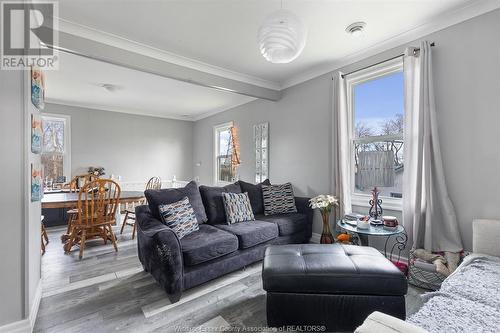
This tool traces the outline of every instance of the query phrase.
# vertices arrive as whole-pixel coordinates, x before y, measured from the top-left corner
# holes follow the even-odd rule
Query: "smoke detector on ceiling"
[[[109,92],[114,92],[119,89],[119,87],[113,84],[104,83],[100,85],[100,86]]]
[[[344,30],[348,33],[355,37],[358,37],[362,35],[365,27],[366,27],[366,23],[364,22],[356,22],[351,24]]]

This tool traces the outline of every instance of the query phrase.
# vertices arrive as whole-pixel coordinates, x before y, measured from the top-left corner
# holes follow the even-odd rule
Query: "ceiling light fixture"
[[[112,84],[104,83],[105,84],[101,84],[100,86],[109,92],[115,92],[118,88],[118,86]]]
[[[356,22],[354,23],[349,25],[345,30],[345,31],[355,37],[358,37],[362,35],[365,27],[366,27],[366,23],[364,22]]]
[[[307,34],[307,30],[299,18],[291,11],[283,9],[281,5],[281,8],[267,16],[258,31],[258,44],[261,53],[266,60],[272,63],[288,63],[296,59],[301,53],[305,46]]]

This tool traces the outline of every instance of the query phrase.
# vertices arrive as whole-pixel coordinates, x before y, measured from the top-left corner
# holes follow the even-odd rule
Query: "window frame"
[[[346,77],[347,107],[348,117],[350,126],[348,130],[350,155],[349,174],[352,186],[350,190],[351,196],[351,202],[352,206],[370,207],[369,200],[373,197],[369,194],[359,193],[355,193],[355,176],[353,168],[355,164],[355,121],[354,89],[356,85],[382,77],[394,73],[403,71],[403,56],[395,59],[382,63],[349,75]],[[383,208],[387,210],[402,211],[402,198],[397,198],[382,196],[380,197],[383,201]],[[377,138],[381,139],[388,136],[383,135]]]
[[[232,182],[223,181],[219,180],[219,166],[218,161],[220,145],[219,138],[219,132],[227,130],[234,126],[233,121],[228,122],[216,125],[213,128],[213,138],[214,142],[213,151],[213,170],[214,184],[218,186],[224,186],[229,184]]]
[[[48,113],[41,113],[42,121],[47,118],[50,119],[56,119],[58,120],[63,119],[65,124],[64,127],[65,131],[64,132],[64,137],[65,151],[63,155],[63,174],[66,178],[66,182],[68,183],[72,180],[71,173],[71,115]],[[43,149],[41,153],[43,155]]]

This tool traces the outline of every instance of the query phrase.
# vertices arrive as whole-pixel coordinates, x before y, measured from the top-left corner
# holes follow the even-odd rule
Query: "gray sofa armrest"
[[[183,261],[180,241],[175,233],[168,227],[155,218],[150,212],[148,206],[136,206],[136,215],[138,247],[139,258],[145,270],[151,274],[166,292],[172,302],[176,302],[180,298],[183,287]]]
[[[500,238],[500,220],[495,220],[477,219],[473,221],[473,252],[478,253],[490,255],[500,257],[500,245],[497,243]]]
[[[430,333],[426,330],[412,324],[386,314],[376,311],[375,311],[366,318],[362,325],[358,327],[355,331],[355,333],[421,333]]]

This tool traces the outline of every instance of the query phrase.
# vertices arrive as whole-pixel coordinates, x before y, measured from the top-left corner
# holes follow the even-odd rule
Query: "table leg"
[[[406,247],[408,239],[408,237],[405,230],[403,230],[400,234],[396,234],[394,238],[395,242],[391,245],[393,246],[388,246],[389,241],[392,237],[391,236],[387,237],[384,248],[384,254],[389,260],[393,261],[393,259],[398,262],[400,262],[399,261],[401,257],[401,253]]]
[[[363,246],[368,246],[369,244],[369,242],[368,235],[362,234],[358,234],[360,233],[357,234],[360,241],[360,245]]]

